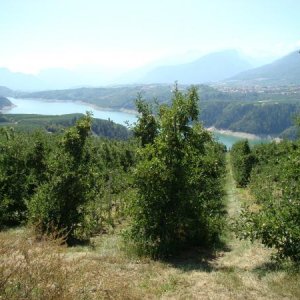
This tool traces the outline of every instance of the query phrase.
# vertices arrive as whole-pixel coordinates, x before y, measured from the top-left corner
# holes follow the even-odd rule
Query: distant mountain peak
[[[189,63],[167,66],[158,67],[146,74],[140,81],[144,83],[171,83],[177,80],[179,82],[183,84],[195,84],[213,82],[219,81],[251,68],[250,63],[240,55],[239,51],[232,49],[207,54]]]

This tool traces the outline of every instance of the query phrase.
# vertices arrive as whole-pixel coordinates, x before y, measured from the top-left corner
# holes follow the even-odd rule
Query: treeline
[[[19,131],[27,132],[31,132],[40,129],[50,133],[62,132],[66,128],[75,125],[76,121],[82,117],[82,114],[73,114],[52,116],[42,115],[20,114],[0,114],[0,126],[9,126],[14,128]],[[94,134],[101,137],[105,137],[115,139],[124,140],[130,138],[132,134],[126,127],[119,124],[117,124],[110,120],[105,120],[93,118],[92,121],[91,129]]]
[[[280,136],[288,138],[295,138],[295,131],[293,128],[295,116],[300,113],[300,104],[296,103],[278,103],[274,102],[266,103],[219,102],[218,102],[202,102],[201,119],[205,126],[209,127],[213,126],[218,128],[244,132],[261,135],[271,135]]]
[[[92,121],[90,114],[76,121],[75,125],[59,133],[49,135],[44,132],[16,132],[13,128],[1,127],[0,150],[0,227],[4,227],[22,224],[28,224],[33,227],[38,238],[48,234],[55,234],[66,238],[67,243],[89,238],[92,234],[100,234],[126,219],[127,229],[124,234],[126,245],[141,254],[145,254],[155,258],[168,256],[186,247],[200,245],[210,248],[218,245],[224,227],[223,180],[225,170],[224,147],[214,141],[213,137],[198,123],[198,94],[194,87],[183,93],[175,87],[171,105],[160,105],[154,110],[158,112],[155,116],[151,106],[139,98],[136,103],[140,116],[133,130],[136,139],[127,141],[105,140],[91,135]]]
[[[235,179],[238,186],[248,186],[254,198],[254,202],[247,205],[243,210],[237,225],[238,235],[242,238],[257,239],[261,241],[265,246],[276,249],[278,258],[289,258],[294,261],[300,262],[300,163],[299,159],[300,155],[300,146],[299,141],[295,142],[284,141],[278,144],[273,143],[256,146],[250,149],[247,141],[242,141],[235,144],[232,148],[231,153],[231,157]]]

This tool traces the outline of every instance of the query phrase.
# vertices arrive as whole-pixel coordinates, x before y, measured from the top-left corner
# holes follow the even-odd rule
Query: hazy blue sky
[[[125,69],[138,67],[158,59],[183,55],[189,52],[203,54],[222,49],[235,48],[255,57],[276,57],[287,53],[300,46],[300,0],[294,0],[173,0],[57,0],[0,0],[0,67],[7,67],[14,71],[36,72],[42,68],[57,67],[73,68],[77,66],[97,64],[107,68]]]

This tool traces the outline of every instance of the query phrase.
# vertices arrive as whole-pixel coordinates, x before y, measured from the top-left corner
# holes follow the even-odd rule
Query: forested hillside
[[[22,98],[49,99],[62,100],[83,101],[97,106],[101,108],[120,109],[135,109],[134,100],[139,93],[143,94],[148,99],[160,98],[160,102],[167,102],[170,100],[172,93],[172,85],[133,85],[131,86],[122,86],[99,88],[83,88],[63,90],[58,90],[46,91],[31,93],[20,93],[18,96]]]
[[[135,99],[137,94],[141,94],[148,101],[152,101],[156,99],[161,103],[170,102],[172,97],[173,84],[143,84],[139,85],[133,85],[109,87],[97,88],[84,88],[60,90],[54,90],[29,93],[16,93],[16,97],[24,98],[43,99],[64,100],[81,101],[95,105],[100,108],[123,109],[135,109]],[[239,100],[257,100],[259,96],[257,93],[246,94],[240,93],[225,93],[207,85],[199,85],[198,90],[202,101],[213,101],[218,100],[222,101]],[[183,91],[187,91],[188,85],[178,85],[178,88]]]
[[[267,102],[263,103],[259,102],[252,103],[248,102],[244,103],[238,102],[203,102],[200,117],[206,127],[213,126],[217,128],[228,129],[234,131],[238,131],[261,135],[268,135],[279,136],[287,138],[296,138],[296,132],[294,128],[295,118],[300,112],[300,103],[289,103]]]
[[[62,100],[82,101],[93,104],[101,108],[102,107],[114,109],[135,109],[135,105],[134,101],[137,94],[141,94],[148,101],[152,101],[156,99],[161,103],[170,102],[172,97],[173,84],[143,84],[139,85],[132,85],[97,88],[85,88],[58,90],[53,90],[29,93],[15,92],[16,97],[24,98]],[[291,91],[285,88],[279,89],[271,89],[263,90],[259,92],[255,90],[232,89],[228,88],[225,90],[218,86],[214,87],[202,84],[198,86],[198,90],[201,100],[211,102],[218,101],[245,102],[249,101],[253,102],[264,101],[274,101],[283,102],[287,101],[291,102],[299,100],[299,96],[300,92],[296,89]],[[188,85],[178,84],[180,90],[185,91],[188,89]]]

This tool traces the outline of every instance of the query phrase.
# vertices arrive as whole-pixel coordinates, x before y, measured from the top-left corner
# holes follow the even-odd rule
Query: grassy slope
[[[195,249],[171,261],[163,262],[137,258],[123,251],[120,234],[114,233],[95,238],[92,246],[84,247],[65,248],[49,242],[45,243],[37,243],[24,235],[29,230],[21,231],[14,230],[0,233],[0,277],[3,282],[8,275],[12,273],[5,284],[8,289],[7,299],[16,299],[27,292],[27,298],[60,299],[209,299],[300,299],[300,274],[290,274],[283,269],[274,269],[270,259],[271,251],[263,248],[260,244],[253,244],[235,239],[233,234],[229,233],[227,239],[228,249],[218,252],[213,255]],[[246,190],[235,188],[228,156],[228,173],[226,185],[229,218],[236,216],[240,209],[242,201],[252,201]]]

